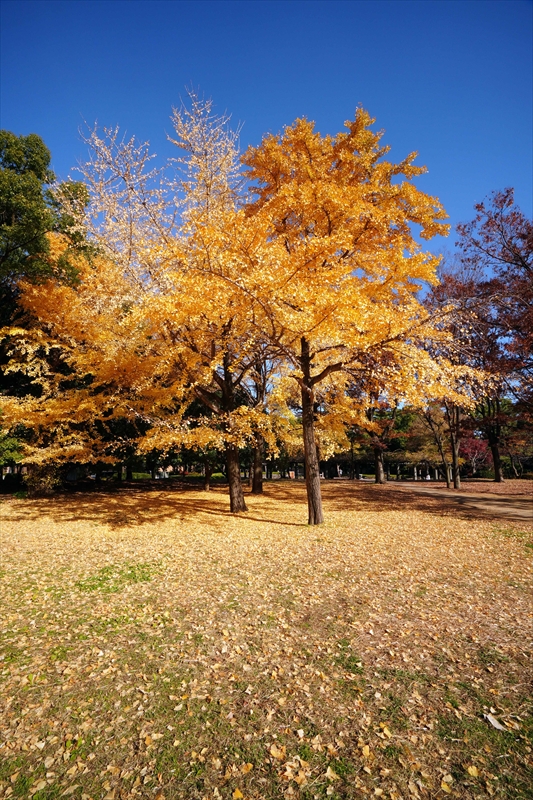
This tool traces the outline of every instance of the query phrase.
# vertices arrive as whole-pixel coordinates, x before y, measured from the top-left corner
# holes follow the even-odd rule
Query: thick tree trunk
[[[489,445],[491,452],[493,460],[494,470],[494,481],[499,483],[504,482],[503,468],[499,446],[498,440],[496,439],[489,438]]]
[[[458,449],[452,448],[452,465],[453,481],[453,485],[455,489],[461,489],[460,467],[459,460]]]
[[[213,467],[210,463],[206,463],[204,469],[204,491],[210,491],[210,482],[213,471]]]
[[[238,513],[248,511],[244,498],[244,494],[240,474],[240,468],[238,447],[229,443],[226,448],[227,475],[229,487],[230,503],[230,509],[232,513]]]
[[[321,493],[319,463],[314,428],[314,401],[312,383],[310,374],[311,364],[309,344],[303,336],[301,342],[301,363],[303,375],[301,388],[302,404],[302,417],[305,463],[305,473],[308,507],[308,525],[316,525],[324,522]]]
[[[485,432],[492,455],[494,467],[494,481],[498,483],[504,482],[503,467],[501,459],[500,448],[502,432],[502,415],[500,397],[486,397],[484,401],[480,403],[477,410],[483,417]]]
[[[384,459],[383,450],[378,447],[374,447],[375,467],[375,482],[378,484],[382,484],[386,483],[385,473],[384,468]]]
[[[253,458],[252,471],[253,475],[252,480],[252,494],[263,494],[263,438],[258,434],[255,440],[255,445],[253,449]]]

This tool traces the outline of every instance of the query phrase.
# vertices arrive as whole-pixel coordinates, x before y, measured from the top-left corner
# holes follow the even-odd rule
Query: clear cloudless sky
[[[473,218],[473,205],[493,190],[513,185],[518,204],[529,217],[532,213],[532,79],[533,3],[529,0],[258,0],[71,0],[1,0],[1,126],[18,134],[39,133],[52,152],[52,166],[59,178],[65,179],[86,153],[78,132],[83,125],[116,126],[149,143],[162,157],[172,152],[165,135],[171,131],[169,116],[189,85],[213,99],[217,111],[231,112],[233,124],[243,123],[240,145],[257,144],[265,132],[278,132],[300,115],[314,120],[321,133],[336,134],[360,104],[373,114],[395,161],[415,150],[430,172],[418,179],[419,187],[442,200],[453,224]],[[431,249],[453,249],[454,234]]]

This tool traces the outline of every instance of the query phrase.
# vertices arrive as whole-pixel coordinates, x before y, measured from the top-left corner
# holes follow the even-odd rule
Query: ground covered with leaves
[[[468,479],[461,481],[461,488],[455,491],[478,494],[492,494],[510,496],[517,496],[533,497],[533,481],[521,479],[508,479],[498,484],[494,480],[486,479]],[[446,483],[440,482],[432,482],[418,481],[414,486],[419,486],[423,485],[442,490],[447,491]],[[415,482],[408,482],[412,485]]]
[[[267,485],[264,497],[248,497],[249,514],[231,517],[224,491],[134,491],[62,497],[52,500],[3,500],[0,510],[2,520],[0,798],[124,800],[128,798],[258,800],[380,797],[391,798],[533,798],[531,657],[533,553],[531,527],[465,517],[428,497],[411,497],[379,487],[340,482],[324,483],[326,524],[308,528],[303,485],[281,482]]]

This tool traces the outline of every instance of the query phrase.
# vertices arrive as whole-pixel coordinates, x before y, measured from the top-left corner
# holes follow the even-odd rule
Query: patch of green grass
[[[66,661],[71,648],[64,645],[57,645],[50,650],[49,657],[52,662],[61,661]]]
[[[114,617],[104,617],[94,618],[90,623],[91,631],[95,633],[104,633],[121,629],[126,625],[131,623],[133,620],[127,615],[118,615]]]
[[[29,791],[35,779],[34,775],[30,775],[20,772],[15,782],[12,784],[13,794],[14,797],[26,798],[29,797]]]
[[[404,685],[407,686],[413,683],[428,684],[432,684],[432,677],[424,672],[412,672],[404,669],[386,668],[380,668],[378,671],[381,676],[387,680],[392,680]]]
[[[28,659],[27,653],[21,648],[11,644],[7,644],[4,650],[3,657],[0,662],[4,664],[18,663],[29,660]]]
[[[404,729],[408,729],[410,725],[408,717],[403,708],[403,699],[399,696],[390,691],[388,691],[384,699],[384,708],[380,710],[380,715],[383,719],[393,724],[395,728]]]
[[[172,780],[183,784],[190,770],[189,764],[185,762],[181,750],[170,744],[161,748],[157,754],[155,767],[158,773],[162,774],[165,780]]]
[[[520,800],[533,797],[533,785],[531,781],[530,758],[527,742],[528,737],[521,732],[496,730],[486,721],[478,717],[464,717],[460,720],[450,713],[438,715],[435,732],[450,748],[450,772],[457,782],[456,791],[470,784],[463,765],[470,760],[479,761],[480,754],[485,774],[494,776],[491,780],[497,780],[498,796]]]
[[[346,781],[348,779],[349,775],[353,773],[355,769],[354,764],[346,759],[342,758],[338,758],[332,760],[329,765],[338,776]]]
[[[55,800],[63,795],[62,794],[65,788],[60,785],[54,783],[39,791],[32,795],[33,800]],[[82,791],[82,787],[80,785],[79,790],[70,795],[73,799],[79,797]]]
[[[23,766],[25,762],[24,757],[18,755],[18,757],[7,759],[0,761],[0,780],[4,780],[9,779],[10,776],[15,773]]]
[[[452,692],[448,689],[445,689],[444,694],[444,701],[449,703],[455,709],[459,709],[459,702],[457,696]]]
[[[153,576],[160,570],[157,565],[146,563],[141,563],[137,564],[111,565],[102,568],[95,574],[84,579],[77,581],[75,585],[78,589],[85,592],[98,591],[105,593],[115,593],[120,591],[128,584],[132,584],[151,581]]]
[[[67,740],[66,747],[69,752],[69,760],[73,761],[79,758],[83,759],[87,757],[94,747],[94,738],[90,733],[83,738],[72,740]]]
[[[334,659],[336,664],[340,666],[348,672],[359,675],[363,674],[364,670],[363,664],[359,656],[352,651],[350,643],[346,639],[342,639],[336,644],[340,651],[338,655]]]
[[[386,757],[393,759],[401,756],[403,752],[402,748],[396,745],[392,744],[388,744],[383,748],[383,752]]]
[[[306,761],[310,761],[314,756],[314,752],[309,745],[304,743],[299,746],[298,752],[299,756]]]
[[[492,526],[495,533],[503,535],[507,538],[511,538],[523,541],[524,545],[528,550],[533,548],[533,539],[531,531],[525,531],[512,527],[507,527],[505,528],[497,526]]]
[[[487,667],[491,666],[493,667],[498,664],[507,662],[510,660],[504,654],[489,646],[479,648],[477,655],[478,660],[483,666]]]
[[[441,739],[455,741],[460,740],[468,742],[471,747],[477,751],[481,751],[487,746],[492,751],[499,754],[505,753],[516,740],[516,736],[513,732],[499,731],[491,727],[487,721],[478,718],[466,717],[460,719],[450,713],[438,715],[437,721],[436,732]]]

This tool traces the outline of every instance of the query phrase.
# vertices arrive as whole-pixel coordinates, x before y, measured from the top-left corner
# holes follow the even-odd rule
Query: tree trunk
[[[255,445],[253,449],[253,462],[252,469],[253,473],[252,484],[252,494],[263,494],[263,439],[261,435],[257,433],[255,441]]]
[[[324,522],[321,493],[319,464],[314,429],[314,398],[310,372],[311,368],[311,362],[309,344],[303,336],[301,342],[301,362],[303,377],[301,386],[302,404],[302,417],[305,463],[305,473],[308,507],[308,525],[316,525]]]
[[[504,482],[503,468],[498,440],[494,441],[489,438],[489,445],[491,452],[493,460],[494,470],[494,481],[498,483]]]
[[[452,466],[453,484],[455,489],[461,489],[459,446],[461,435],[461,412],[460,408],[451,403],[445,402],[444,404],[450,440],[450,446],[452,458]]]
[[[453,485],[455,489],[461,489],[461,484],[460,469],[458,449],[452,448],[452,467],[453,481]]]
[[[516,478],[521,478],[523,474],[523,470],[521,462],[519,457],[512,453],[510,453],[510,461],[511,467]],[[518,468],[517,466],[518,463]]]
[[[428,409],[424,414],[424,418],[430,429],[431,430],[440,455],[443,467],[447,488],[451,490],[450,469],[445,453],[443,441],[438,427],[431,415],[431,411]]]
[[[503,467],[501,459],[500,448],[502,433],[502,415],[500,397],[486,397],[484,401],[478,405],[478,411],[483,418],[485,432],[492,455],[494,467],[494,481],[498,483],[504,482]]]
[[[383,450],[379,447],[374,447],[375,467],[375,482],[378,484],[384,484],[386,483],[384,467],[384,459]]]
[[[455,489],[460,489],[461,486],[459,455],[459,445],[460,441],[457,428],[459,424],[455,423],[450,427],[450,437],[452,460],[452,467],[453,485]],[[454,417],[459,415],[459,410],[454,408],[453,413]]]
[[[227,444],[226,449],[227,475],[229,487],[230,503],[230,509],[232,513],[238,513],[248,511],[244,498],[244,494],[240,474],[240,465],[238,448],[232,444]]]
[[[211,463],[206,463],[204,469],[204,491],[210,491],[210,483],[211,477],[213,473],[213,467]]]

